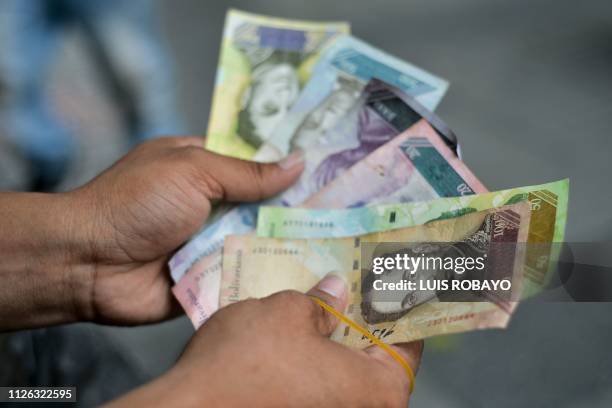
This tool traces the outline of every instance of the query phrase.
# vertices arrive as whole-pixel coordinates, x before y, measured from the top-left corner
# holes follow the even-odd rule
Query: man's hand
[[[16,329],[81,320],[118,324],[137,324],[154,322],[171,317],[179,310],[170,290],[171,283],[167,263],[171,253],[200,228],[209,215],[213,202],[257,201],[275,195],[290,186],[304,169],[299,156],[291,156],[277,164],[261,164],[220,156],[202,148],[203,139],[193,137],[159,138],[142,144],[88,184],[72,192],[58,194],[0,193],[0,256],[3,260],[0,271],[4,289],[0,288],[0,329]]]
[[[153,322],[171,316],[176,305],[169,289],[171,284],[167,264],[170,254],[201,227],[209,215],[213,203],[221,201],[237,202],[244,201],[258,201],[277,194],[291,185],[303,170],[300,160],[290,167],[274,164],[260,164],[217,155],[202,148],[202,138],[162,138],[141,145],[91,182],[74,193],[91,222],[86,223],[89,230],[89,249],[95,271],[88,277],[91,281],[90,319],[102,322],[129,324]]]
[[[372,346],[363,350],[350,349],[327,338],[338,324],[337,320],[308,297],[297,292],[285,291],[260,300],[246,300],[220,310],[200,328],[173,369],[152,383],[133,392],[114,403],[121,406],[156,405],[172,406],[275,407],[309,406],[342,407],[407,407],[410,382],[403,366],[378,346]],[[346,286],[340,278],[330,275],[309,292],[341,312],[346,304]],[[411,366],[415,373],[419,365],[423,341],[393,346]]]

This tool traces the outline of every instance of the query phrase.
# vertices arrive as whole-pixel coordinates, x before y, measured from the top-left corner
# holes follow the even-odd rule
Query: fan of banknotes
[[[444,301],[434,293],[424,297],[404,292],[397,301],[380,301],[367,287],[369,265],[362,265],[363,253],[377,244],[395,242],[423,252],[424,244],[432,251],[460,244],[489,255],[485,271],[490,277],[509,270],[523,297],[537,292],[546,282],[551,268],[552,244],[563,240],[568,198],[568,180],[490,193],[461,159],[457,136],[433,112],[448,88],[448,82],[350,35],[349,23],[287,20],[230,10],[226,19],[205,147],[218,153],[259,161],[277,161],[298,148],[304,153],[305,169],[298,182],[282,194],[265,202],[218,209],[216,216],[182,247],[170,261],[174,293],[197,328],[222,306],[250,297],[262,297],[283,289],[307,290],[330,271],[343,276],[351,285],[347,316],[387,342],[409,341],[438,335],[492,327],[505,327],[519,299],[508,302],[489,297],[486,301]],[[371,340],[341,324],[332,338],[357,348],[369,345]],[[493,243],[515,244],[513,251],[493,254]]]

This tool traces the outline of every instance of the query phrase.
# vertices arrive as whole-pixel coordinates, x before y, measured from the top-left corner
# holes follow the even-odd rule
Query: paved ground
[[[190,130],[198,134],[206,127],[224,12],[230,6],[267,14],[308,19],[345,19],[351,21],[355,35],[450,80],[452,85],[438,112],[461,138],[465,161],[491,190],[540,183],[570,176],[571,194],[567,241],[612,241],[611,190],[610,185],[612,142],[610,135],[612,117],[612,3],[608,1],[522,0],[503,1],[477,0],[346,1],[328,0],[291,1],[227,1],[165,0],[163,6],[165,27],[177,62],[178,99]],[[603,407],[612,403],[612,324],[610,304],[525,304],[520,307],[508,330],[473,333],[428,344],[419,376],[413,406],[496,407],[532,406]],[[64,188],[81,183],[111,162],[122,150],[120,132],[111,110],[95,85],[95,78],[83,58],[78,39],[72,37],[62,52],[64,70],[59,70],[51,89],[82,136],[83,152]],[[107,337],[130,356],[146,377],[155,375],[168,367],[192,332],[186,319],[146,328],[86,328]],[[1,159],[2,164],[13,169],[4,174],[19,180],[19,163],[7,165],[9,159]],[[603,262],[603,254],[590,254],[583,262]]]

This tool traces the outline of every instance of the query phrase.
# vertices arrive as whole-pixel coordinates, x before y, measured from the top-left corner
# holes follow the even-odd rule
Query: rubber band
[[[410,387],[409,394],[412,394],[415,380],[413,370],[406,360],[395,350],[372,334],[366,329],[362,327],[320,299],[314,296],[310,296],[317,304],[343,322],[365,336],[376,345],[380,347],[403,366],[410,380]]]

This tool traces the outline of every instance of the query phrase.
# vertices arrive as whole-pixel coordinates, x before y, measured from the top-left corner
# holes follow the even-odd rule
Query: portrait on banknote
[[[236,27],[233,36],[236,49],[242,53],[250,68],[251,74],[250,81],[242,93],[237,121],[237,133],[253,147],[258,148],[272,133],[276,126],[295,102],[303,84],[304,74],[300,71],[310,63],[319,45],[329,40],[333,33],[309,33],[299,30],[276,27],[263,27],[253,23],[246,22]]]
[[[451,285],[452,280],[473,280],[483,281],[487,276],[487,257],[490,250],[496,214],[488,214],[477,229],[458,242],[379,243],[373,253],[372,260],[390,258],[405,261],[402,267],[383,268],[382,272],[374,267],[375,262],[362,269],[362,277],[361,292],[362,296],[361,309],[362,316],[367,323],[372,324],[395,321],[408,314],[418,306],[427,302],[465,302],[486,301],[490,297],[482,290],[455,290],[460,285]],[[413,282],[412,288],[408,288],[408,282]],[[502,277],[512,279],[512,275]],[[506,247],[512,251],[515,247]]]
[[[340,71],[336,81],[333,85],[333,89],[314,110],[307,115],[299,126],[292,138],[291,143],[291,150],[308,148],[314,145],[323,143],[328,144],[332,143],[329,139],[331,135],[327,131],[333,128],[339,120],[343,118],[359,99],[365,84],[355,76],[343,75]],[[354,141],[348,140],[347,144],[354,144]]]

